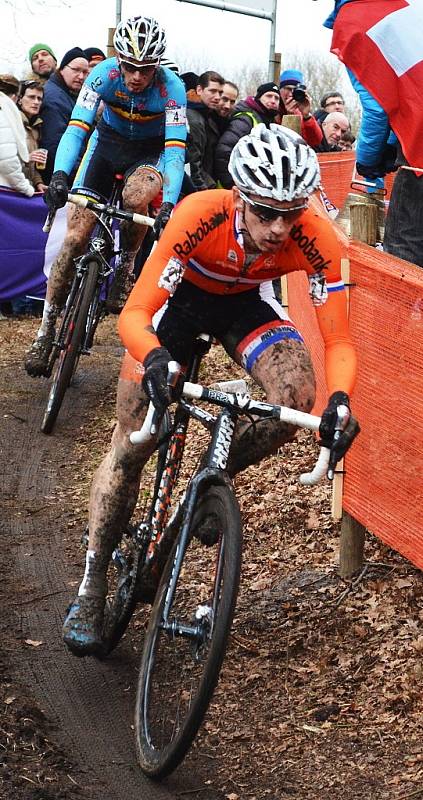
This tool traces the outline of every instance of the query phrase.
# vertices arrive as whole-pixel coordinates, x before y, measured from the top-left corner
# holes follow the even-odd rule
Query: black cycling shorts
[[[91,136],[77,172],[71,192],[82,194],[101,202],[107,202],[110,196],[115,174],[122,174],[127,178],[140,166],[150,167],[162,180],[164,165],[164,140],[161,136],[148,140],[129,140],[118,133],[101,121]]]
[[[223,346],[229,355],[249,372],[256,360],[266,348],[284,339],[303,340],[299,332],[275,297],[271,281],[267,282],[256,288],[238,294],[226,295],[214,295],[199,288],[184,279],[174,294],[156,314],[153,323],[160,342],[180,364],[187,365],[195,338],[201,333],[208,333],[217,339]]]

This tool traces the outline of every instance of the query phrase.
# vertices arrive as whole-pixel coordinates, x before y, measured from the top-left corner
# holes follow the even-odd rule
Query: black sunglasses
[[[301,215],[304,210],[308,207],[308,203],[305,202],[300,205],[284,209],[277,208],[252,201],[250,198],[240,191],[240,197],[250,206],[252,213],[256,216],[263,222],[270,222],[284,216],[288,221],[293,220]]]
[[[134,73],[141,70],[150,68],[152,67],[156,68],[160,65],[156,62],[152,63],[134,64],[123,59],[121,59],[119,63],[121,64],[128,73]]]

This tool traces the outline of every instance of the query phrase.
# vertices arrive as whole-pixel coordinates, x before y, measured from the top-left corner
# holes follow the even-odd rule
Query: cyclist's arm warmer
[[[184,176],[186,140],[187,136],[186,115],[186,91],[183,83],[170,69],[164,69],[169,100],[167,101],[165,113],[165,159],[163,185],[163,202],[169,202],[175,205],[179,197]]]
[[[326,282],[327,300],[321,304],[315,302],[315,309],[318,323],[325,347],[325,371],[329,395],[338,390],[351,394],[355,383],[357,367],[356,352],[349,332],[346,295],[340,269],[341,261],[345,248],[330,220],[314,206],[312,200],[309,210],[304,214],[300,223],[292,228],[291,235],[292,242],[289,247],[289,256],[294,257],[298,266],[303,266],[312,281],[314,277],[324,276]]]
[[[83,144],[90,130],[95,118],[101,99],[100,95],[85,82],[80,92],[67,127],[60,141],[57,151],[54,166],[54,171],[63,171],[68,175],[70,175],[76,163]]]

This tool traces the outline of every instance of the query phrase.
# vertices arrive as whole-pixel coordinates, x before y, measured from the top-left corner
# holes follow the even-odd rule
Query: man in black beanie
[[[229,190],[233,185],[233,180],[228,170],[229,159],[233,148],[241,137],[250,133],[251,129],[258,124],[263,123],[268,127],[274,121],[279,109],[280,99],[279,88],[273,81],[259,86],[254,97],[249,96],[244,100],[237,103],[226,129],[218,141],[215,154],[215,175],[221,186]]]
[[[40,146],[48,150],[47,162],[44,174],[45,182],[49,182],[52,175],[56,151],[60,140],[68,124],[77,97],[84,81],[89,72],[88,60],[84,51],[79,47],[75,47],[65,53],[57,70],[51,75],[44,88],[44,98],[40,113],[43,123]]]
[[[103,51],[99,48],[95,47],[84,48],[84,53],[89,63],[90,70],[103,61],[107,58]]]

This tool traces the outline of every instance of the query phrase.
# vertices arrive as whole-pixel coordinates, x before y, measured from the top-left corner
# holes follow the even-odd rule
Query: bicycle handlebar
[[[68,193],[68,202],[78,206],[92,210],[96,212],[106,213],[108,216],[146,226],[153,227],[155,221],[153,218],[133,212],[126,211],[110,205],[96,202],[82,195]],[[49,212],[43,227],[44,232],[49,233],[53,224],[57,208]]]
[[[320,417],[283,406],[267,404],[251,400],[248,395],[236,394],[235,395],[215,390],[185,381],[181,395],[188,399],[201,399],[213,402],[218,405],[229,407],[235,407],[252,414],[257,413],[264,417],[269,416],[292,425],[314,431],[319,431]],[[158,428],[158,421],[154,406],[150,402],[146,417],[140,430],[132,432],[130,436],[130,442],[134,445],[146,444],[156,433]],[[301,484],[308,486],[318,483],[328,472],[330,453],[330,448],[321,447],[319,456],[313,469],[308,473],[302,474],[299,479]]]

